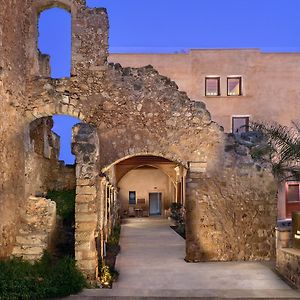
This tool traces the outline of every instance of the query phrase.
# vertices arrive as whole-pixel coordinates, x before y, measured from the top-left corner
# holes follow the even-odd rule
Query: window
[[[220,77],[206,77],[205,80],[205,95],[208,96],[219,96],[220,94]]]
[[[286,190],[287,200],[288,203],[293,202],[298,202],[300,201],[299,194],[299,183],[293,182],[287,182],[287,186]]]
[[[129,191],[129,204],[131,204],[135,205],[136,203],[136,192],[134,191]]]
[[[239,116],[235,117],[232,117],[232,132],[235,133],[239,133],[248,132],[249,130],[249,117]]]
[[[72,29],[72,17],[70,13],[64,9],[56,7],[52,8],[43,10],[39,16],[38,31],[38,47],[41,53],[46,53],[50,55],[51,75],[52,78],[56,78],[71,77],[71,53],[72,41],[71,43],[72,35],[71,31]],[[54,5],[59,1],[52,1]]]
[[[230,96],[237,96],[242,95],[241,83],[242,81],[241,77],[228,77],[227,80],[227,95]]]

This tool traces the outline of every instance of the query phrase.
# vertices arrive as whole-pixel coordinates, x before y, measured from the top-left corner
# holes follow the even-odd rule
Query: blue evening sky
[[[87,0],[87,6],[92,7],[107,7],[110,23],[110,52],[170,52],[181,51],[193,48],[260,48],[264,51],[300,51],[300,0],[295,0]],[[52,77],[57,78],[68,76],[70,72],[71,34],[71,19],[69,14],[63,10],[55,8],[46,11],[41,14],[39,26],[40,35],[39,40],[40,51],[51,55]],[[61,137],[62,144],[61,159],[71,164],[75,159],[70,155],[70,141],[71,127],[79,121],[66,117],[54,117],[55,125],[54,129]]]

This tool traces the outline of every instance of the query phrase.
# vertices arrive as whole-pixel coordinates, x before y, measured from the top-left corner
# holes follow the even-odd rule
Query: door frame
[[[285,184],[285,212],[286,218],[291,218],[291,215],[288,213],[291,213],[293,211],[299,211],[300,209],[300,181],[286,181]],[[298,185],[299,193],[299,201],[288,201],[288,186],[290,185]]]
[[[163,193],[161,190],[157,190],[151,191],[153,190],[149,191],[148,192],[148,204],[149,216],[151,216],[150,211],[150,194],[153,193],[157,194],[161,194],[161,201],[160,212],[160,216],[164,215],[163,214],[163,210],[162,212],[164,206],[163,197]]]

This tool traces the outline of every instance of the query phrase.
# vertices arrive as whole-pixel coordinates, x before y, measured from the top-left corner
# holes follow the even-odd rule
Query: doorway
[[[157,215],[161,215],[162,199],[162,193],[156,192],[152,193],[149,193],[149,212],[150,216]]]

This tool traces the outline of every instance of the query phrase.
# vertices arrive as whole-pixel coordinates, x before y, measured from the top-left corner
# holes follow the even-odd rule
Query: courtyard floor
[[[114,285],[112,290],[99,289],[85,290],[79,295],[70,298],[90,299],[96,297],[104,299],[112,299],[116,297],[123,297],[129,299],[137,299],[141,297],[146,297],[159,299],[166,298],[174,299],[179,298],[251,298],[263,298],[267,299],[286,298],[291,299],[300,298],[300,292],[293,289],[287,284],[272,270],[273,265],[255,262],[226,262],[204,263],[188,263],[184,262],[185,248],[185,240],[171,229],[167,220],[160,218],[131,218],[124,221],[121,234],[121,251],[117,259],[116,268],[120,273],[119,280]]]

